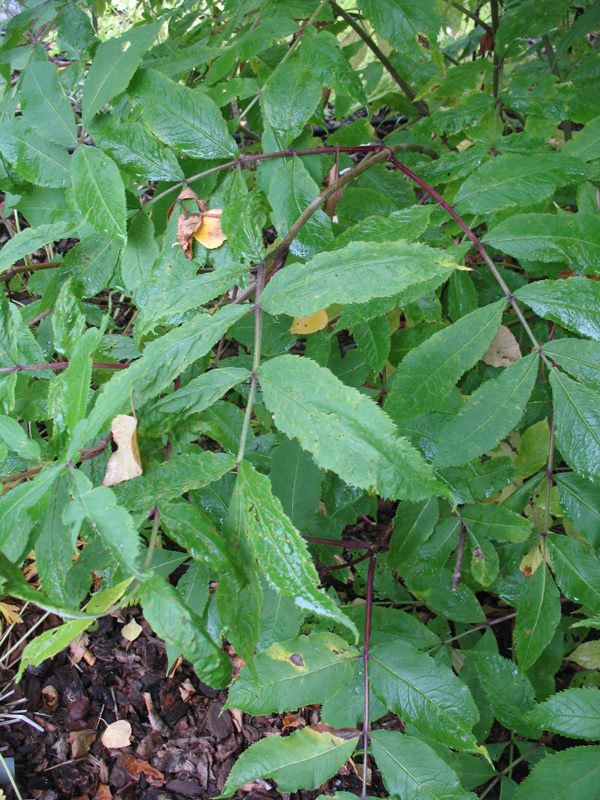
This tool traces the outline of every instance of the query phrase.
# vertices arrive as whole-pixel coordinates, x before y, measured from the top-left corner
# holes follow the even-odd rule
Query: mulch
[[[223,709],[227,692],[218,692],[200,682],[187,662],[181,660],[167,676],[167,658],[163,642],[155,636],[136,606],[100,620],[96,631],[91,632],[85,648],[72,648],[35,668],[29,667],[15,693],[27,698],[28,716],[44,729],[40,732],[23,723],[0,727],[0,750],[4,757],[14,756],[17,783],[23,797],[39,800],[108,800],[119,797],[128,800],[183,800],[218,796],[236,759],[250,745],[267,734],[287,732],[318,721],[318,707],[307,707],[294,714],[255,717]],[[100,740],[107,725],[119,719],[130,722],[133,736],[129,748],[107,749]],[[320,789],[325,792],[343,790],[360,793],[360,782],[351,764],[346,766]],[[291,797],[279,793],[270,782],[258,780],[235,795],[246,800],[278,800]],[[136,641],[128,642],[121,634],[123,625],[133,617],[144,628]],[[313,800],[320,791],[296,793],[295,800]],[[38,611],[26,616],[27,627],[35,623]],[[90,742],[89,751],[76,758],[78,746],[86,749]],[[61,622],[48,618],[49,625]]]

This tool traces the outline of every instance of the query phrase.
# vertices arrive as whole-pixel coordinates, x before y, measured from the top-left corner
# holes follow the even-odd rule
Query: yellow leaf
[[[227,238],[223,233],[220,222],[220,218],[223,213],[221,209],[211,209],[202,215],[202,221],[200,225],[193,234],[194,238],[202,244],[208,249],[214,249],[220,247]]]
[[[18,607],[3,601],[0,604],[0,613],[5,617],[7,624],[22,624],[23,621],[19,613]]]
[[[101,485],[112,486],[142,475],[142,467],[137,442],[136,431],[137,421],[135,417],[128,415],[117,415],[113,420],[111,425],[112,437],[118,449],[111,456],[108,462],[104,479]]]
[[[328,317],[325,310],[321,310],[309,316],[299,317],[295,317],[289,330],[293,334],[312,334],[325,328],[328,323]]]
[[[121,630],[121,634],[127,641],[132,642],[139,637],[143,629],[137,622],[133,617]]]
[[[546,550],[545,555],[545,561],[552,570],[552,564],[549,553],[545,547],[542,539],[540,538],[534,546],[523,558],[520,565],[520,571],[528,578],[534,574],[544,561],[544,549]]]

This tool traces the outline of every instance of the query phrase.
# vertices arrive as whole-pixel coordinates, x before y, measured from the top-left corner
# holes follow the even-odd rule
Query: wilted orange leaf
[[[112,486],[142,475],[142,467],[137,442],[136,430],[137,422],[135,417],[128,415],[117,415],[113,420],[111,425],[112,437],[118,449],[111,456],[107,464],[105,476],[102,485],[107,486]]]
[[[194,238],[202,244],[208,249],[214,249],[220,247],[227,238],[222,231],[220,218],[223,213],[221,209],[209,209],[205,214],[201,216],[201,224],[193,234]]]
[[[325,310],[321,310],[309,316],[294,318],[289,331],[293,334],[297,334],[301,335],[306,334],[311,334],[323,329],[328,325],[328,317]]]

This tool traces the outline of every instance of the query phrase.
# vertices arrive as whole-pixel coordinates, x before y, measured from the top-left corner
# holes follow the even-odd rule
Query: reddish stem
[[[0,368],[0,374],[11,374],[17,372],[32,371],[50,369],[63,370],[68,368],[70,362],[54,362],[56,363],[25,365],[16,365],[13,367]],[[129,368],[129,364],[93,362],[92,367],[95,369],[110,369],[119,370]]]

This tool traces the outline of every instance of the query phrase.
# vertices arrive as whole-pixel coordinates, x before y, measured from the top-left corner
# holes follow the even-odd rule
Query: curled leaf
[[[136,430],[137,422],[135,417],[128,415],[117,415],[113,420],[111,426],[112,437],[118,449],[111,456],[107,464],[105,476],[102,485],[107,486],[112,486],[122,482],[127,481],[142,475],[142,467],[137,442]]]

